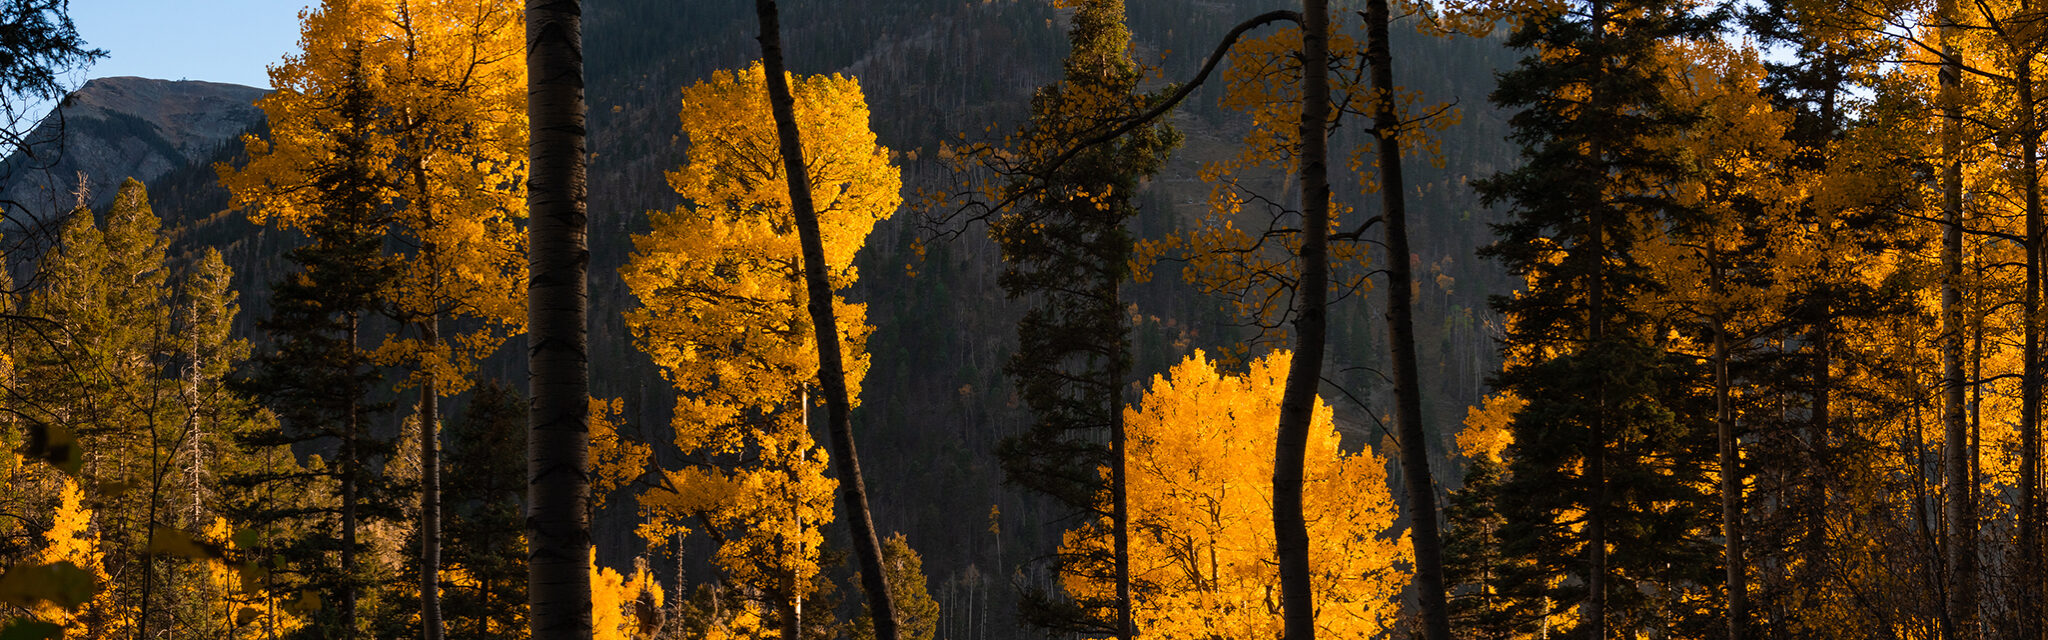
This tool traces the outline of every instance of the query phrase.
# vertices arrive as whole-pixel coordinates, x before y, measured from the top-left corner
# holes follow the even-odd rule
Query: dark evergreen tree
[[[396,488],[379,473],[380,461],[391,459],[396,443],[371,433],[370,419],[392,407],[371,392],[383,374],[359,343],[364,323],[382,310],[381,296],[395,269],[381,248],[387,221],[381,194],[385,179],[368,150],[375,121],[358,52],[349,82],[325,98],[334,101],[349,125],[333,132],[334,150],[313,170],[318,215],[305,216],[301,229],[309,242],[287,254],[298,270],[272,285],[271,316],[257,323],[269,336],[273,349],[256,357],[243,385],[278,416],[278,428],[243,439],[252,450],[286,445],[323,454],[324,464],[299,475],[251,474],[234,480],[257,496],[270,483],[301,484],[309,473],[331,484],[334,495],[308,501],[255,500],[240,506],[239,519],[247,523],[296,522],[301,535],[269,543],[272,551],[294,568],[290,575],[334,605],[321,608],[307,632],[318,637],[352,638],[363,626],[358,604],[369,580],[360,557],[367,548],[362,534],[365,522],[400,518]]]
[[[1717,19],[1691,3],[1662,0],[1590,0],[1523,20],[1509,38],[1509,45],[1529,51],[1519,67],[1502,75],[1492,100],[1517,111],[1509,121],[1526,163],[1479,185],[1487,202],[1507,205],[1511,218],[1495,227],[1500,240],[1483,250],[1528,284],[1517,296],[1495,298],[1495,308],[1507,317],[1508,367],[1495,382],[1529,403],[1513,416],[1505,471],[1492,500],[1500,515],[1501,592],[1521,609],[1544,615],[1576,608],[1576,628],[1564,631],[1597,640],[1669,628],[1696,635],[1717,621],[1689,600],[1713,600],[1699,591],[1721,582],[1713,534],[1718,508],[1705,490],[1714,446],[1711,404],[1696,396],[1706,374],[1698,364],[1666,350],[1667,328],[1653,325],[1637,299],[1655,286],[1646,265],[1637,262],[1636,243],[1659,226],[1689,214],[1663,187],[1685,176],[1681,159],[1650,141],[1683,131],[1696,117],[1669,104],[1661,94],[1661,45],[1679,39],[1708,37]]]
[[[463,418],[447,433],[449,459],[443,503],[449,514],[443,533],[448,541],[446,563],[460,577],[445,588],[443,606],[449,632],[457,638],[527,638],[526,541],[522,530],[525,484],[527,406],[523,396],[501,383],[489,382],[475,388]]]
[[[1451,623],[1461,637],[1473,640],[1508,640],[1540,634],[1540,606],[1535,603],[1519,600],[1502,591],[1502,586],[1510,583],[1510,577],[1527,571],[1527,562],[1513,561],[1503,553],[1500,537],[1504,521],[1495,500],[1499,493],[1503,463],[1487,455],[1469,462],[1465,470],[1464,486],[1450,494],[1444,506],[1444,556],[1447,584],[1462,587],[1447,599]]]
[[[1003,439],[997,450],[1008,482],[1048,495],[1072,517],[1087,523],[1081,531],[1114,539],[1107,545],[1066,545],[1091,550],[1053,558],[1059,572],[1117,585],[1114,601],[1080,601],[1047,591],[1027,591],[1020,605],[1025,621],[1051,630],[1130,637],[1131,581],[1124,454],[1123,395],[1131,359],[1122,290],[1134,244],[1126,223],[1136,215],[1139,181],[1157,172],[1180,137],[1170,126],[1155,120],[1107,143],[1083,149],[1047,173],[1018,176],[1009,189],[1032,194],[1022,205],[992,222],[989,233],[1001,250],[1005,267],[998,281],[1010,297],[1032,302],[1018,326],[1018,348],[1005,367],[1034,417],[1027,431]],[[1132,61],[1123,0],[1090,0],[1079,4],[1069,31],[1070,48],[1062,81],[1040,88],[1033,99],[1031,122],[1015,140],[1030,154],[1058,153],[1108,122],[1137,113],[1164,96],[1139,93],[1140,70]]]

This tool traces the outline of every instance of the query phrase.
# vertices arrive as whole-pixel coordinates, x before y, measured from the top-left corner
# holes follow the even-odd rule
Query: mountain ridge
[[[219,150],[264,121],[263,112],[253,104],[271,90],[234,84],[194,80],[167,80],[127,76],[93,78],[66,96],[29,134],[30,144],[8,156],[0,166],[0,194],[22,208],[32,219],[42,219],[77,202],[81,175],[91,204],[102,205],[110,201],[120,182],[131,177],[148,183],[174,171],[209,159]]]

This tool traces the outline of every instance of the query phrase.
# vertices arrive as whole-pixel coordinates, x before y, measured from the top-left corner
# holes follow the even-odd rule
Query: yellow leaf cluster
[[[621,436],[618,431],[623,403],[619,398],[608,401],[591,398],[590,403],[590,449],[593,483],[591,488],[593,509],[602,509],[610,495],[636,479],[645,471],[651,459],[651,447]]]
[[[60,477],[59,503],[50,528],[44,534],[44,546],[34,563],[45,565],[67,562],[89,573],[102,588],[98,597],[74,610],[68,610],[48,602],[39,603],[31,613],[36,619],[66,627],[64,638],[80,638],[95,637],[95,632],[112,633],[120,630],[104,628],[93,629],[84,624],[72,624],[83,619],[98,618],[94,613],[111,606],[104,586],[110,584],[98,535],[92,528],[93,511],[84,505],[84,491],[72,477]]]
[[[1514,417],[1528,402],[1509,390],[1486,397],[1479,406],[1469,407],[1464,423],[1465,428],[1456,435],[1455,440],[1460,454],[1470,460],[1486,459],[1500,461],[1506,448],[1513,443],[1514,438],[1510,426]]]
[[[629,576],[596,564],[594,549],[590,561],[590,572],[593,640],[628,640],[651,637],[657,613],[662,607],[665,597],[663,589],[653,577],[644,562],[637,562],[634,570]]]
[[[1182,639],[1278,637],[1280,625],[1271,507],[1271,482],[1279,401],[1291,355],[1283,350],[1254,361],[1244,375],[1225,374],[1199,351],[1154,380],[1138,405],[1125,410],[1129,446],[1128,477],[1133,583],[1139,585],[1133,615],[1140,634],[1153,638]],[[1404,534],[1394,534],[1395,507],[1386,485],[1384,460],[1369,452],[1343,452],[1329,406],[1317,401],[1307,457],[1304,498],[1310,534],[1318,633],[1336,637],[1377,637],[1396,626],[1410,555]],[[1068,591],[1084,598],[1109,598],[1115,585],[1087,577],[1110,574],[1085,567],[1063,578]],[[1110,537],[1069,530],[1064,547],[1106,544]]]
[[[277,594],[266,591],[264,581],[268,572],[259,559],[249,558],[240,564],[228,559],[243,557],[249,549],[243,549],[224,518],[216,517],[200,538],[217,545],[228,556],[205,561],[207,587],[214,593],[223,596],[209,603],[215,610],[210,614],[232,622],[233,635],[228,640],[260,640],[274,633],[281,635],[293,633],[309,624],[303,608],[283,605],[280,601],[301,599],[301,594]],[[257,532],[247,532],[243,538],[253,539]]]

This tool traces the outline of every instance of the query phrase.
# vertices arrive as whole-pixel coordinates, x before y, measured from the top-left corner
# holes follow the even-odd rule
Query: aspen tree
[[[1271,614],[1271,598],[1280,577],[1271,560],[1276,544],[1271,527],[1270,467],[1275,440],[1270,424],[1276,419],[1291,354],[1280,350],[1252,362],[1244,374],[1224,373],[1200,351],[1153,379],[1143,397],[1125,412],[1131,438],[1130,493],[1134,579],[1150,586],[1134,603],[1134,623],[1143,636],[1171,639],[1274,636],[1283,624]],[[1331,637],[1373,637],[1398,628],[1400,595],[1409,578],[1410,553],[1404,536],[1391,533],[1397,508],[1386,484],[1385,461],[1370,453],[1342,452],[1330,409],[1318,399],[1305,462],[1304,504],[1316,566],[1312,579],[1316,631]],[[1062,573],[1063,586],[1084,599],[1114,590],[1106,572],[1083,569]],[[1108,545],[1099,520],[1062,536],[1065,547]]]
[[[642,532],[655,540],[700,527],[717,542],[716,562],[731,581],[760,593],[786,629],[795,627],[819,569],[823,527],[835,519],[831,493],[844,481],[826,476],[829,457],[811,438],[807,418],[820,372],[820,352],[805,305],[804,267],[764,87],[763,66],[723,72],[684,90],[681,120],[691,146],[687,163],[670,174],[670,184],[690,204],[653,214],[653,230],[634,239],[635,251],[620,274],[641,305],[626,313],[626,325],[677,391],[673,441],[696,465],[662,471],[640,503],[654,521]],[[859,277],[852,260],[877,222],[892,214],[901,202],[898,172],[868,126],[868,111],[856,80],[836,75],[797,78],[792,84],[796,116],[807,132],[808,180],[825,198],[817,202],[825,252],[822,266],[835,291],[843,291]],[[846,355],[839,368],[850,400],[856,400],[867,368],[865,305],[845,303],[836,292],[832,297]]]
[[[223,168],[223,180],[245,205],[268,209],[262,216],[285,228],[308,224],[323,211],[308,204],[305,173],[337,151],[333,131],[344,131],[343,100],[329,100],[351,82],[349,69],[376,69],[362,89],[374,124],[365,132],[367,159],[378,175],[374,206],[386,208],[392,277],[377,293],[383,307],[412,329],[411,335],[391,335],[371,352],[378,363],[410,369],[409,383],[419,390],[417,413],[422,425],[418,560],[422,627],[428,640],[441,638],[439,607],[439,398],[466,390],[476,362],[524,327],[525,239],[516,226],[523,216],[527,142],[523,24],[516,4],[506,1],[456,3],[404,0],[331,0],[306,16],[300,50],[275,68],[272,82],[283,89],[258,102],[274,124],[268,138],[253,139],[245,166]],[[460,318],[475,328],[460,335],[442,336],[441,321]]]
[[[828,275],[827,253],[819,218],[824,210],[815,206],[805,155],[784,60],[779,13],[775,0],[756,0],[764,73],[770,111],[773,116],[790,207],[801,249],[801,265],[818,357],[818,382],[827,411],[826,419],[848,521],[876,636],[881,640],[898,640],[897,613],[888,590],[879,535],[875,531],[852,429],[852,399],[835,308],[835,290]],[[813,137],[829,133],[812,129]]]

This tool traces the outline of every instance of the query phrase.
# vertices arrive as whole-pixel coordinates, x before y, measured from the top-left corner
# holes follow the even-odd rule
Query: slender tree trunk
[[[1947,560],[1951,574],[1948,613],[1953,622],[1952,636],[1960,640],[1977,639],[1977,573],[1975,511],[1964,398],[1963,347],[1964,331],[1961,300],[1962,252],[1961,116],[1959,91],[1961,71],[1953,41],[1956,29],[1951,23],[1955,14],[1952,0],[1943,0],[1938,15],[1946,60],[1939,71],[1943,161],[1943,225],[1941,324],[1945,483],[1947,487]]]
[[[1588,574],[1586,578],[1587,600],[1585,607],[1584,626],[1590,640],[1607,640],[1606,608],[1609,572],[1606,535],[1608,494],[1606,471],[1607,443],[1607,391],[1604,375],[1599,375],[1593,391],[1594,401],[1584,456],[1586,460],[1586,483],[1591,498],[1587,508],[1586,525]],[[1591,253],[1594,266],[1588,273],[1586,286],[1588,310],[1587,348],[1599,349],[1605,340],[1606,302],[1606,260],[1605,237],[1607,204],[1603,195],[1589,214],[1590,233],[1586,234],[1587,250]],[[1609,7],[1605,0],[1592,2],[1591,20],[1593,34],[1606,34]],[[1597,86],[1589,88],[1592,112],[1599,114],[1602,95]],[[1604,165],[1604,151],[1596,144],[1587,153],[1594,163]],[[1599,62],[1601,77],[1605,75],[1606,61],[1603,57]]]
[[[789,589],[778,602],[776,607],[778,611],[781,624],[781,640],[800,640],[801,634],[801,610],[800,597],[794,595],[797,591],[793,580],[789,580]]]
[[[1298,133],[1300,142],[1299,177],[1303,213],[1299,279],[1295,287],[1295,347],[1279,408],[1272,497],[1283,620],[1283,640],[1314,640],[1315,626],[1310,550],[1303,500],[1305,461],[1314,403],[1320,384],[1326,339],[1329,262],[1327,243],[1330,209],[1327,158],[1327,123],[1330,116],[1328,66],[1329,11],[1326,0],[1303,0],[1303,93]]]
[[[756,0],[764,67],[771,109],[775,119],[793,213],[802,249],[802,261],[819,360],[819,381],[826,400],[829,431],[842,500],[853,536],[854,553],[860,561],[863,585],[868,599],[877,640],[897,640],[896,611],[884,577],[880,543],[874,529],[852,431],[849,397],[831,287],[828,280],[819,222],[812,198],[784,62],[779,31],[779,15],[775,0]]]
[[[1584,455],[1587,461],[1585,482],[1590,494],[1586,523],[1588,575],[1586,581],[1587,597],[1583,624],[1591,640],[1605,640],[1607,636],[1607,621],[1605,617],[1609,566],[1606,546],[1608,489],[1606,474],[1606,385],[1603,380],[1595,383],[1594,400]],[[1595,269],[1589,277],[1588,296],[1590,313],[1589,344],[1598,346],[1604,339],[1605,284],[1604,269]],[[1602,224],[1595,222],[1589,250],[1604,261],[1604,242],[1601,236]],[[1595,219],[1604,218],[1601,212],[1594,212]]]
[[[361,386],[352,382],[346,398],[344,433],[341,456],[342,469],[341,542],[340,558],[342,581],[341,617],[344,627],[342,638],[351,640],[355,636],[358,616],[356,571],[357,507],[361,474],[359,440],[361,436],[360,425]],[[360,316],[353,312],[346,314],[346,335],[349,357],[354,359],[358,343]],[[352,363],[348,371],[352,375],[357,371]]]
[[[2044,562],[2041,531],[2040,464],[2041,451],[2042,357],[2040,345],[2043,232],[2043,219],[2038,160],[2041,135],[2035,115],[2032,52],[2024,45],[2015,47],[2015,83],[2018,94],[2023,183],[2026,223],[2026,284],[2024,305],[2022,405],[2020,420],[2021,564],[2020,591],[2022,639],[2041,640],[2044,630],[2042,573]],[[2032,2],[2022,1],[2021,12],[2030,12]]]
[[[424,379],[419,390],[418,424],[421,477],[419,529],[420,551],[419,581],[422,637],[426,640],[441,640],[444,636],[439,597],[440,571],[440,510],[438,382],[430,373]],[[436,349],[440,346],[439,317],[435,313],[420,323],[422,338],[428,349]]]
[[[1415,584],[1425,640],[1451,640],[1436,495],[1423,418],[1413,312],[1414,289],[1399,136],[1400,118],[1394,97],[1393,70],[1388,33],[1390,18],[1388,0],[1366,1],[1367,58],[1373,92],[1373,134],[1376,140],[1388,284],[1387,313],[1401,461],[1415,565]]]
[[[1806,523],[1806,539],[1803,546],[1807,555],[1804,563],[1806,578],[1801,585],[1810,590],[1819,588],[1827,550],[1826,524],[1830,506],[1829,483],[1833,481],[1833,470],[1838,462],[1833,455],[1831,426],[1832,364],[1833,357],[1832,342],[1833,328],[1832,282],[1823,283],[1816,306],[1818,315],[1817,322],[1810,335],[1814,357],[1812,368],[1811,412],[1809,418],[1809,433],[1815,452],[1813,467],[1804,471],[1811,480],[1807,489],[1811,501]],[[1829,263],[1825,258],[1821,261],[1825,268]]]
[[[438,381],[431,372],[423,370],[417,410],[421,477],[419,526],[418,533],[420,538],[418,587],[420,591],[421,631],[424,640],[440,640],[446,636],[440,610],[440,510]],[[426,165],[427,143],[415,137],[412,146],[415,156],[411,160],[411,173],[418,200],[415,204],[424,214],[423,218],[431,222],[434,216]],[[421,339],[429,353],[440,348],[440,311],[427,313],[419,323]],[[435,243],[423,242],[419,250],[420,257],[431,265],[441,259]],[[410,114],[408,125],[418,126],[418,114]],[[437,271],[432,277],[432,285],[438,289],[440,276]],[[419,54],[409,50],[413,45],[408,41],[408,62]],[[410,17],[408,13],[401,18],[410,27]],[[401,6],[401,11],[409,12],[409,6]]]
[[[529,355],[528,510],[525,527],[529,542],[529,623],[533,639],[572,640],[591,638],[589,494],[589,395],[587,318],[588,290],[587,164],[583,65],[580,24],[580,0],[528,0],[526,13],[529,137],[529,272],[528,295]]]
[[[1110,421],[1112,518],[1115,572],[1118,607],[1118,639],[1131,640],[1136,636],[1132,613],[1134,607],[1130,554],[1128,491],[1127,486],[1127,440],[1126,423],[1123,417],[1123,384],[1128,368],[1128,331],[1122,320],[1122,309],[1114,303],[1120,301],[1121,268],[1112,268],[1106,275],[1110,306],[1106,311],[1118,317],[1117,345],[1110,370],[1109,417]]]
[[[1726,627],[1728,640],[1742,640],[1747,619],[1747,582],[1745,576],[1746,562],[1744,556],[1741,494],[1743,479],[1730,395],[1732,383],[1728,368],[1729,350],[1726,318],[1718,313],[1714,319],[1713,355],[1717,432],[1719,444],[1720,486],[1722,513],[1722,531],[1725,542]],[[1723,295],[1723,268],[1716,256],[1711,259],[1712,288],[1717,295]]]
[[[1825,526],[1829,512],[1829,489],[1835,463],[1831,442],[1833,336],[1835,319],[1833,262],[1831,255],[1824,252],[1819,261],[1820,280],[1812,304],[1814,310],[1813,327],[1809,336],[1814,354],[1809,425],[1809,434],[1815,453],[1815,461],[1806,472],[1811,481],[1809,488],[1811,504],[1806,524],[1806,579],[1801,583],[1809,590],[1818,588],[1822,580],[1822,568],[1826,566],[1827,540]],[[1821,106],[1821,120],[1825,129],[1821,144],[1824,151],[1827,141],[1833,140],[1838,129],[1838,88],[1842,85],[1843,62],[1827,47],[1822,54],[1828,80]],[[1829,245],[1835,240],[1834,214],[1825,210],[1820,212],[1819,233]],[[1823,173],[1828,159],[1823,156]]]

